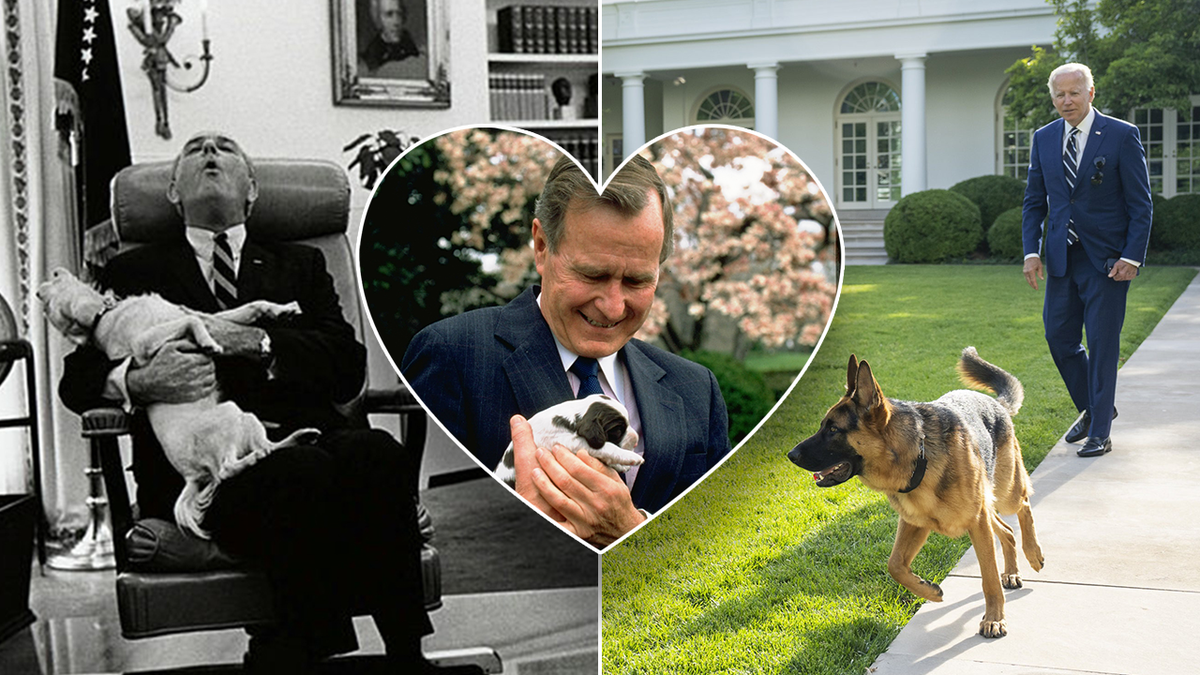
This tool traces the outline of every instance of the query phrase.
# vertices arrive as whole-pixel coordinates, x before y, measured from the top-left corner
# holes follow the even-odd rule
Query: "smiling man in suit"
[[[722,459],[730,450],[726,408],[715,378],[708,369],[633,338],[650,313],[661,266],[673,249],[672,211],[666,187],[650,162],[635,154],[599,195],[592,180],[568,157],[561,158],[552,169],[536,207],[532,233],[535,262],[542,281],[503,307],[471,311],[430,325],[413,338],[400,367],[415,392],[444,426],[489,469],[495,469],[510,441],[514,441],[517,492],[581,538],[601,547],[611,543],[680,494]],[[621,476],[584,452],[576,455],[561,449],[534,447],[526,418],[554,404],[593,393],[603,393],[621,402],[629,411],[644,463]]]
[[[255,633],[246,656],[247,673],[315,673],[322,658],[358,648],[351,615],[359,606],[371,612],[397,673],[483,672],[477,667],[435,668],[421,654],[421,637],[433,630],[424,606],[415,495],[403,489],[414,470],[403,448],[386,432],[354,427],[336,408],[359,394],[365,379],[365,349],[346,320],[320,250],[287,242],[257,241],[247,222],[259,193],[252,162],[237,142],[222,133],[206,132],[189,139],[176,160],[167,194],[182,219],[177,237],[133,249],[110,260],[100,282],[121,297],[154,292],[175,303],[207,314],[258,299],[299,304],[302,312],[290,321],[242,327],[204,314],[205,325],[223,350],[216,358],[185,342],[169,343],[147,362],[112,361],[90,344],[68,355],[59,395],[76,412],[118,403],[132,410],[133,464],[140,517],[169,520],[183,481],[167,460],[145,416],[144,405],[154,402],[187,402],[209,395],[219,382],[222,397],[257,415],[275,438],[301,427],[317,427],[323,432],[316,442],[272,454],[220,484],[202,523],[222,548],[261,565],[274,595],[277,624],[271,632]]]
[[[1077,454],[1082,457],[1096,457],[1111,451],[1110,429],[1116,413],[1114,405],[1120,338],[1130,281],[1135,278],[1145,260],[1151,226],[1152,204],[1145,153],[1135,126],[1099,113],[1092,105],[1095,91],[1090,68],[1073,62],[1054,69],[1048,81],[1052,101],[1061,118],[1038,130],[1034,135],[1023,213],[1024,276],[1034,290],[1047,273],[1043,319],[1050,352],[1076,407],[1083,413],[1064,438],[1071,443],[1086,439]],[[1045,220],[1045,267],[1039,256]],[[1082,329],[1086,328],[1088,349],[1081,346]]]

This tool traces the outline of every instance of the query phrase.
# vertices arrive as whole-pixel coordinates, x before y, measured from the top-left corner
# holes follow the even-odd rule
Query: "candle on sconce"
[[[200,0],[201,28],[202,26],[202,39],[207,41],[208,37],[207,12],[208,8],[208,0]]]

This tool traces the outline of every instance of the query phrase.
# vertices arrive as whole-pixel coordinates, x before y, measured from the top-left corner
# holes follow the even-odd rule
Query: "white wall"
[[[926,60],[927,187],[944,189],[964,179],[995,172],[996,137],[995,100],[1006,79],[1005,68],[1028,53],[1027,49],[1009,49],[950,54],[932,53]],[[889,83],[904,97],[901,82],[900,62],[891,56],[785,64],[778,70],[779,140],[801,158],[829,193],[835,189],[835,120],[841,100],[850,86],[872,78]],[[650,129],[670,130],[691,123],[696,104],[715,88],[733,86],[754,99],[754,71],[741,65],[726,67],[670,71],[670,80],[647,79],[647,136],[653,139]],[[621,87],[609,76],[603,93],[607,117],[603,120],[605,133],[620,133]],[[651,102],[651,91],[661,87],[662,96]],[[684,84],[674,85],[675,77],[684,77]]]

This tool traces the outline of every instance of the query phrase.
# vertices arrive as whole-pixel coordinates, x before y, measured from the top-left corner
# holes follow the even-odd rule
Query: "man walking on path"
[[[1090,68],[1072,62],[1054,69],[1048,83],[1054,105],[1061,118],[1038,130],[1034,136],[1023,210],[1022,235],[1025,258],[1023,274],[1034,290],[1047,274],[1043,319],[1050,352],[1077,409],[1084,413],[1064,437],[1069,443],[1087,439],[1077,453],[1081,457],[1099,456],[1111,451],[1110,428],[1116,413],[1114,404],[1121,332],[1129,284],[1144,262],[1150,233],[1152,209],[1147,164],[1136,126],[1101,114],[1091,106],[1095,92]],[[1045,221],[1045,268],[1040,256]],[[1088,350],[1081,345],[1082,331],[1086,326]]]

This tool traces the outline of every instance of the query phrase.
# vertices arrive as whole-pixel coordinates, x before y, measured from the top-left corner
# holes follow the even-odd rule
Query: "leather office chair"
[[[136,520],[129,500],[117,439],[128,431],[126,415],[120,409],[101,409],[85,412],[82,431],[99,454],[110,505],[116,552],[118,608],[123,637],[134,639],[184,632],[236,628],[254,629],[271,625],[273,609],[265,576],[221,551],[215,544],[182,534],[174,523],[155,519]],[[246,226],[252,237],[305,243],[322,250],[347,320],[355,328],[360,341],[364,339],[364,320],[359,303],[351,249],[346,235],[350,190],[345,172],[336,164],[320,161],[290,160],[255,160],[259,197]],[[179,234],[184,224],[165,196],[172,166],[170,161],[130,166],[113,178],[113,223],[122,251]],[[399,382],[390,390],[365,388],[342,412],[365,426],[368,414],[398,414],[401,419],[401,443],[417,456],[413,466],[420,465],[428,419],[414,398]],[[427,511],[419,505],[423,542],[422,563],[426,609],[441,607],[440,554],[429,542],[434,530]],[[428,655],[431,660],[445,664],[475,663],[489,672],[499,672],[502,664],[494,650],[483,648]],[[418,492],[415,471],[409,489]]]

